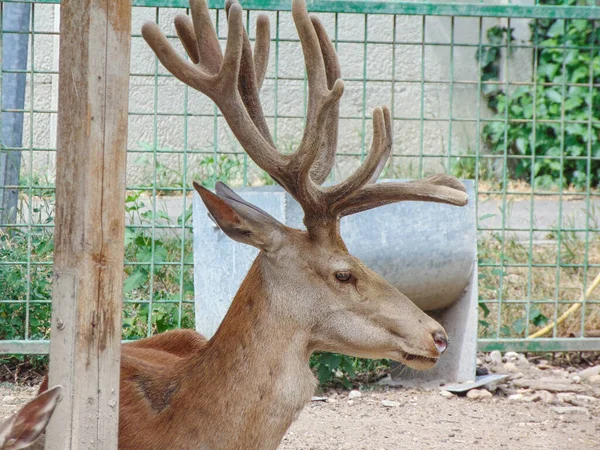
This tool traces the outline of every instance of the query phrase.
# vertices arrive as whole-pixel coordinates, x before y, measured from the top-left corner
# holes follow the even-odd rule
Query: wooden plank
[[[131,0],[64,0],[61,4],[56,202],[56,217],[52,329],[50,349],[50,385],[61,384],[64,389],[63,400],[57,409],[49,426],[46,449],[55,450],[84,449],[116,449],[118,441],[119,376],[124,244],[124,214],[131,9]]]

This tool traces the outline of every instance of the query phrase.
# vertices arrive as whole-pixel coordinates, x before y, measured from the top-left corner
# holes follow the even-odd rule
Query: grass
[[[480,239],[478,245],[479,261],[480,337],[525,337],[527,331],[531,334],[559,316],[573,304],[581,300],[584,290],[584,277],[590,283],[599,272],[599,268],[568,267],[572,265],[582,265],[587,258],[588,264],[600,264],[600,235],[590,233],[588,244],[578,233],[561,233],[560,247],[556,236],[550,235],[544,240],[530,242],[522,241],[510,236],[503,238],[498,234],[488,234]],[[589,304],[586,308],[573,314],[557,328],[557,336],[568,337],[581,335],[582,313],[585,330],[600,330],[600,304]],[[586,300],[600,301],[600,290],[596,289]],[[503,259],[504,267],[490,267],[485,264],[500,264]],[[498,311],[498,298],[503,301],[499,315]],[[526,329],[526,321],[529,313],[529,330]]]

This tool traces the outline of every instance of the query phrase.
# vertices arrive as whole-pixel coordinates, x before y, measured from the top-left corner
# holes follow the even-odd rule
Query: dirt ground
[[[489,400],[478,401],[463,397],[443,398],[438,392],[394,389],[368,393],[348,404],[347,393],[334,397],[336,403],[313,402],[305,409],[298,420],[288,432],[280,448],[287,450],[311,449],[328,450],[347,450],[443,449],[447,450],[472,448],[495,449],[541,449],[550,450],[579,449],[600,449],[600,418],[596,416],[574,415],[568,418],[552,412],[549,405],[537,403],[510,403],[505,399],[493,398]],[[392,408],[381,405],[382,400],[398,401],[400,405]]]
[[[474,448],[495,449],[537,449],[552,450],[575,449],[579,450],[600,449],[600,386],[585,379],[579,379],[577,370],[530,364],[525,360],[511,363],[504,358],[503,362],[485,364],[494,372],[518,369],[510,378],[482,399],[473,399],[466,396],[442,395],[440,389],[410,389],[374,386],[364,388],[351,399],[348,391],[330,391],[322,394],[326,401],[311,401],[290,429],[279,448],[283,450],[313,449],[318,450],[442,449],[446,450]],[[7,416],[36,394],[37,388],[9,383],[0,383],[0,418]],[[560,391],[548,392],[541,398],[536,397],[539,390],[518,386],[526,379],[534,379],[549,384],[560,383]]]

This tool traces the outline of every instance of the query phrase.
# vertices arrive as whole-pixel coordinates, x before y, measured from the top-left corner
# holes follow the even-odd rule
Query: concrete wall
[[[491,114],[477,90],[478,66],[475,55],[480,34],[480,20],[474,18],[443,17],[397,16],[395,38],[399,42],[394,55],[391,45],[384,43],[394,38],[393,17],[370,15],[366,27],[367,43],[365,60],[365,16],[356,14],[339,14],[338,19],[338,39],[356,42],[338,44],[343,77],[347,82],[340,113],[346,117],[369,116],[376,105],[392,105],[394,110],[395,155],[426,154],[440,156],[424,159],[425,172],[440,171],[447,167],[449,153],[457,155],[473,151],[480,145],[476,123],[478,107],[483,118]],[[139,150],[152,148],[156,121],[156,146],[168,152],[159,154],[155,165],[151,154],[129,153],[128,182],[130,186],[151,184],[155,180],[160,187],[180,182],[183,169],[185,140],[189,150],[211,152],[217,142],[219,150],[242,151],[222,119],[217,119],[217,136],[213,135],[214,117],[190,117],[186,123],[181,115],[184,110],[186,90],[180,82],[172,78],[141,76],[154,73],[155,57],[142,38],[136,37],[132,41],[130,112],[129,149]],[[303,78],[303,61],[299,43],[286,41],[298,38],[289,13],[280,13],[279,78]],[[341,120],[338,153],[360,153],[363,141],[367,150],[371,137],[371,120],[367,120],[364,127],[361,119],[346,118]],[[55,144],[55,114],[35,113],[33,117],[34,129],[30,134],[32,118],[26,113],[24,142],[38,148],[53,148]],[[304,80],[279,79],[278,84],[278,116],[303,115]],[[56,110],[57,76],[46,74],[35,75],[33,90],[29,81],[27,105],[33,92],[33,110]],[[56,70],[58,66],[58,37],[51,34],[42,34],[35,37],[32,52],[35,70]],[[52,182],[55,172],[55,156],[53,152],[36,152],[24,156],[23,174]],[[301,141],[302,119],[278,118],[277,139],[281,148],[287,149]],[[531,50],[514,51],[508,62],[509,80],[528,80],[531,76]],[[55,33],[58,29],[58,6],[40,4],[35,7],[35,31],[45,33]],[[263,106],[272,126],[275,109],[275,47],[273,43],[268,73],[262,92]],[[395,158],[388,176],[418,176],[419,158]],[[214,166],[206,163],[206,155],[187,155],[188,178],[201,178],[210,174]],[[212,114],[213,106],[207,98],[189,89],[187,108],[190,114]],[[155,8],[134,8],[133,32],[138,33],[145,20],[156,20]],[[162,9],[159,15],[160,25],[166,33],[174,35],[173,17],[182,10]],[[359,163],[357,158],[339,156],[335,176],[340,178]],[[527,20],[512,20],[518,38],[528,40]],[[319,14],[330,33],[334,37],[335,15]],[[505,24],[502,19],[482,19],[482,36],[490,26]],[[257,171],[251,168],[249,179],[251,184],[261,183]],[[273,42],[276,34],[275,13],[270,13]],[[220,14],[220,35],[225,36],[224,14]],[[241,182],[241,171],[236,171],[235,162],[232,171]],[[153,117],[155,101],[160,115]],[[226,160],[219,170],[223,170],[232,160]],[[255,14],[251,14],[251,37]],[[382,80],[363,82],[363,71],[369,80]],[[454,50],[449,46],[454,32]],[[159,64],[158,73],[167,73]]]

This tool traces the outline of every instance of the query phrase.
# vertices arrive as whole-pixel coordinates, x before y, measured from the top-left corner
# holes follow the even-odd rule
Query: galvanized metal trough
[[[477,340],[477,275],[475,197],[472,181],[464,181],[471,202],[464,208],[435,203],[403,202],[377,208],[344,218],[341,224],[341,232],[349,251],[406,295],[422,309],[440,321],[448,332],[450,345],[436,367],[428,371],[404,370],[403,366],[396,366],[392,372],[393,381],[413,384],[428,381],[462,382],[475,379]],[[232,241],[211,220],[199,196],[195,193],[193,206],[195,310],[196,329],[207,337],[211,337],[216,331],[245,275],[258,252],[255,248]],[[266,211],[286,225],[302,229],[302,211],[298,203],[278,186],[255,187],[236,190],[243,198]]]

